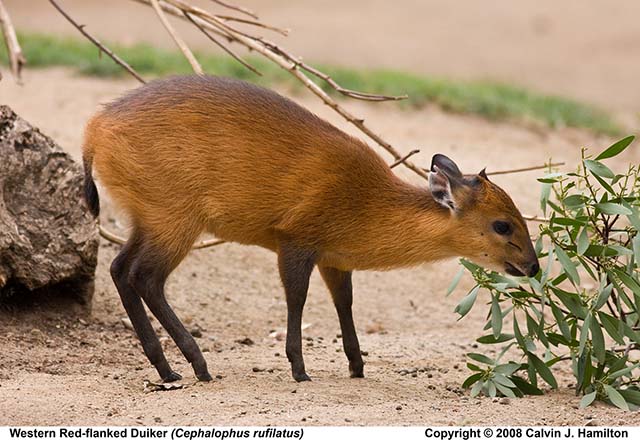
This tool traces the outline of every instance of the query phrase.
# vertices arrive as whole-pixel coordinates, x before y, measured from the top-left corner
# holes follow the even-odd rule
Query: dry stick
[[[229,9],[235,10],[241,12],[254,18],[257,19],[259,18],[257,14],[254,12],[244,7],[230,4],[222,1],[220,0],[211,0],[218,4]]]
[[[4,5],[2,0],[0,0],[0,28],[3,34],[9,57],[11,71],[19,85],[22,83],[21,72],[26,60],[23,54],[17,38],[16,33],[8,12]],[[0,74],[0,80],[2,77]]]
[[[224,15],[215,14],[215,16],[223,20],[228,21],[233,21],[267,29],[278,33],[284,36],[288,36],[290,30],[277,27],[265,24],[259,21],[243,19],[243,18],[236,17]]]
[[[263,74],[254,67],[244,60],[229,48],[213,36],[205,29],[198,23],[196,22],[188,12],[184,12],[184,15],[208,38],[228,54],[248,69],[260,76]]]
[[[188,60],[196,74],[203,75],[204,73],[201,66],[189,48],[181,38],[175,31],[169,22],[162,9],[159,4],[159,0],[150,0],[152,6],[161,22],[187,60]]]
[[[126,62],[119,57],[113,52],[85,30],[85,25],[80,25],[67,14],[55,0],[49,0],[52,5],[77,29],[88,39],[101,50],[100,51],[105,53],[115,62],[122,67],[140,82],[144,84],[146,81]]]
[[[418,149],[414,149],[400,159],[389,165],[389,168],[392,169],[394,168],[415,154],[419,153],[421,151]]]
[[[285,52],[282,54],[303,69],[320,78],[325,81],[338,92],[344,95],[357,99],[368,101],[395,101],[407,99],[408,95],[396,96],[391,96],[366,93],[343,88],[328,75],[298,60],[291,59]]]
[[[562,166],[565,165],[565,162],[557,162],[555,163],[547,163],[543,165],[527,167],[515,169],[496,171],[485,173],[488,175],[497,175],[515,173],[544,169],[552,167]]]
[[[105,228],[101,225],[99,225],[99,234],[107,240],[117,244],[124,245],[127,241],[127,239],[119,236],[111,232]],[[214,239],[204,240],[194,244],[191,249],[201,249],[222,244],[228,242],[224,240]]]

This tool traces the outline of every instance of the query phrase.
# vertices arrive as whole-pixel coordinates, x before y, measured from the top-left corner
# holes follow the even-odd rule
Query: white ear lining
[[[435,201],[441,205],[455,212],[456,207],[451,188],[451,184],[449,178],[443,173],[441,169],[436,166],[433,166],[433,170],[429,176],[429,185],[431,193]]]

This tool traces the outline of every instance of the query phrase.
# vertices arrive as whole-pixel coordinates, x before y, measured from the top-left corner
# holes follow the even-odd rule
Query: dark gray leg
[[[349,362],[349,370],[352,378],[359,378],[364,377],[363,368],[364,364],[362,358],[358,339],[353,320],[352,311],[352,287],[351,272],[341,271],[337,269],[328,267],[319,267],[322,276],[332,296],[338,315],[342,333],[343,347]]]
[[[172,370],[165,357],[160,343],[148,318],[140,298],[128,281],[128,276],[131,264],[139,250],[141,239],[138,233],[134,233],[113,262],[110,269],[112,277],[121,298],[124,307],[131,321],[135,331],[142,345],[145,354],[149,360],[155,367],[163,381],[168,382],[179,380],[181,376]]]
[[[213,379],[208,371],[206,362],[193,336],[189,333],[170,307],[165,298],[164,287],[167,278],[172,269],[163,264],[163,257],[155,252],[148,242],[142,246],[139,254],[131,266],[131,270],[129,274],[129,281],[145,302],[153,314],[169,334],[187,360],[191,363],[197,378],[201,381],[209,381]]]
[[[315,253],[287,244],[281,244],[278,253],[278,261],[280,274],[285,292],[288,312],[286,344],[286,351],[287,357],[291,364],[293,378],[299,382],[312,380],[306,373],[302,352],[301,324],[304,305],[306,300],[310,276],[315,264]]]

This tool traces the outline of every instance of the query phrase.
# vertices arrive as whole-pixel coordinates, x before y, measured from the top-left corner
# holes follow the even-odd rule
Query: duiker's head
[[[458,254],[484,266],[516,276],[535,276],[539,269],[539,265],[525,221],[509,196],[499,187],[490,181],[483,170],[477,175],[463,175],[455,163],[444,155],[438,154],[433,157],[429,179],[430,190],[435,201],[450,210],[453,218],[454,240]]]

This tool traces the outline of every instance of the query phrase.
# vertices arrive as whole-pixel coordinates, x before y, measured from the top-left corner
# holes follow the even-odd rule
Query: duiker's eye
[[[501,221],[495,221],[493,224],[493,228],[496,233],[500,235],[507,235],[511,233],[512,229],[511,225],[507,222]]]

